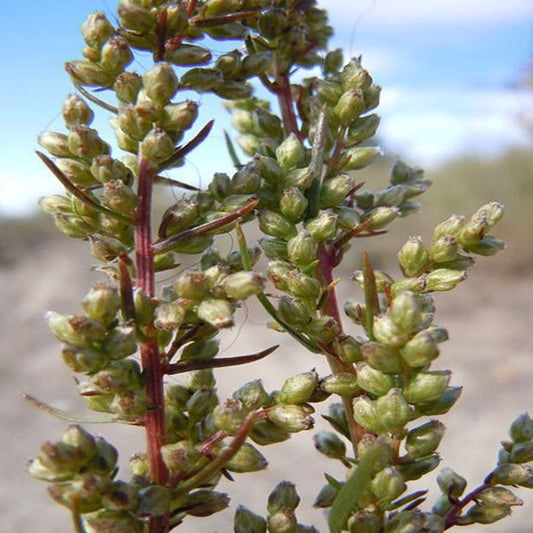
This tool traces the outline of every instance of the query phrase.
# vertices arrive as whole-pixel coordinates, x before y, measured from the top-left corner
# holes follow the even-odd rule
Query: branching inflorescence
[[[316,450],[346,466],[345,480],[329,476],[314,505],[328,510],[330,532],[441,532],[456,525],[495,522],[521,502],[506,486],[533,487],[533,421],[525,413],[514,422],[497,464],[482,484],[465,495],[467,481],[448,468],[436,478],[442,495],[430,510],[423,510],[426,490],[407,494],[408,483],[437,468],[444,425],[434,417],[447,412],[460,396],[461,387],[450,385],[451,372],[431,369],[448,332],[433,322],[433,292],[451,290],[463,281],[475,255],[494,255],[504,244],[488,233],[504,213],[500,203],[486,204],[470,217],[453,216],[436,227],[430,245],[412,237],[399,250],[400,279],[372,268],[369,256],[362,252],[362,268],[352,277],[363,289],[364,301],[338,301],[334,270],[355,238],[379,235],[393,220],[419,210],[413,199],[430,187],[421,170],[397,161],[386,188],[373,192],[363,186],[357,171],[370,165],[381,150],[366,143],[377,130],[380,89],[356,57],[345,63],[340,50],[327,51],[331,28],[314,0],[120,0],[116,27],[103,13],[91,14],[82,26],[84,59],[68,62],[65,67],[77,91],[62,104],[66,133],[47,132],[40,135],[41,159],[65,187],[65,194],[43,198],[41,205],[64,235],[86,240],[108,281],[94,285],[83,299],[81,315],[47,314],[48,326],[63,345],[62,359],[78,377],[78,391],[100,421],[134,424],[145,429],[146,451],[130,459],[130,481],[117,479],[117,451],[111,444],[73,424],[58,443],[45,443],[29,466],[30,475],[48,482],[53,499],[70,510],[76,532],[166,533],[191,516],[207,516],[228,507],[229,497],[215,489],[221,476],[263,470],[267,462],[257,447],[285,441],[292,433],[312,429],[315,404],[333,398],[323,415],[333,429],[314,435]],[[286,378],[279,391],[267,392],[259,380],[242,384],[226,402],[216,397],[214,368],[258,361],[277,349],[274,345],[254,354],[218,358],[218,331],[232,326],[238,304],[254,296],[262,305],[275,328],[291,335],[308,355],[310,369],[317,357],[326,356],[332,373],[321,377],[313,370]],[[206,92],[218,96],[231,113],[245,161],[241,162],[229,134],[225,139],[237,171],[216,173],[205,190],[181,183],[171,174],[197,146],[207,143],[213,122],[199,123],[198,98]],[[298,523],[295,512],[299,499],[294,486],[284,480],[270,494],[265,518],[240,505],[235,513],[236,533],[317,531]],[[155,222],[152,207],[153,187],[182,187],[186,192]],[[90,126],[94,114],[89,104],[110,115],[121,157]],[[171,284],[156,292],[155,274],[178,268],[178,254],[196,254],[198,266],[175,275]],[[234,233],[240,249],[225,256],[217,247],[217,234]],[[154,65],[142,75],[128,69],[137,53],[152,55]],[[241,226],[256,220],[263,237],[249,246]],[[252,82],[271,94],[273,102],[255,97]],[[209,46],[229,42],[228,51],[214,56]],[[267,259],[266,275],[254,270],[261,255]],[[71,416],[29,398],[45,410],[66,418]],[[165,382],[165,376],[183,374],[182,384]],[[310,76],[295,82],[293,74],[308,69]]]

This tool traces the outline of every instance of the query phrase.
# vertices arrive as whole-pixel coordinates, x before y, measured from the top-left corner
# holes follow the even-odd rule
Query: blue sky
[[[515,144],[523,144],[531,140],[517,119],[520,114],[532,108],[533,98],[517,86],[527,62],[533,59],[533,0],[450,0],[438,2],[423,0],[318,0],[321,6],[329,9],[331,21],[337,32],[331,47],[343,47],[348,55],[362,55],[364,64],[383,88],[382,104],[378,110],[383,118],[380,135],[387,151],[430,169],[445,159],[472,150],[485,155],[494,155]],[[62,131],[62,123],[59,113],[62,100],[72,89],[63,68],[64,60],[79,58],[82,41],[77,29],[90,11],[113,12],[115,0],[90,0],[78,1],[56,0],[53,4],[42,2],[0,2],[0,15],[4,22],[0,40],[3,51],[3,74],[0,86],[2,127],[0,133],[2,156],[0,160],[0,215],[21,215],[31,211],[40,196],[61,190],[33,153],[37,133],[48,129]],[[213,171],[230,171],[229,160],[223,156],[207,157],[205,153],[193,157],[186,178],[207,180]],[[211,140],[222,145],[220,126]]]

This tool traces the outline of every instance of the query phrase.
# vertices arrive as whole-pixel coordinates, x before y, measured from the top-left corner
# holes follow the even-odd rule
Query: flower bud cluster
[[[126,418],[142,416],[148,407],[148,402],[144,392],[139,364],[129,357],[137,351],[137,335],[134,326],[119,322],[118,315],[121,303],[117,290],[108,284],[99,283],[95,285],[82,301],[83,315],[63,315],[50,311],[47,315],[47,322],[54,335],[63,343],[62,356],[64,361],[73,372],[85,374],[87,379],[78,383],[79,390],[89,406],[93,410],[117,414]]]
[[[139,496],[137,488],[122,481],[114,479],[116,474],[118,454],[115,448],[101,437],[95,437],[79,426],[73,425],[67,429],[60,441],[54,443],[50,442],[43,444],[39,453],[28,465],[28,472],[35,478],[50,483],[49,494],[58,503],[83,516],[86,523],[90,528],[106,515],[119,525],[128,526],[127,531],[142,531],[142,523],[136,514],[139,504]],[[117,531],[126,531],[126,529],[117,529]]]
[[[468,219],[462,216],[454,215],[436,226],[433,232],[432,244],[427,248],[420,237],[410,237],[397,254],[401,270],[407,279],[394,283],[391,288],[393,294],[406,289],[421,292],[446,291],[452,289],[466,277],[465,269],[475,263],[471,254],[484,255],[493,255],[504,248],[504,243],[498,239],[485,233],[500,220],[503,215],[503,206],[495,201],[481,207]]]

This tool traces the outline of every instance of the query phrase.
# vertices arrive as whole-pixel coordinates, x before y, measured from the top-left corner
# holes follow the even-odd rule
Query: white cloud
[[[507,90],[443,91],[428,89],[419,90],[396,88],[384,91],[381,109],[382,123],[380,133],[386,145],[390,150],[410,159],[417,163],[430,166],[441,162],[447,158],[471,152],[486,156],[500,153],[511,146],[531,144],[531,137],[520,124],[518,119],[524,109],[532,109],[532,97],[529,93]]]
[[[329,11],[330,19],[335,27],[351,25],[358,23],[375,26],[402,26],[403,28],[424,25],[466,24],[474,26],[498,24],[520,20],[525,17],[533,17],[533,2],[526,0],[449,0],[445,2],[422,0],[368,0],[353,3],[345,0],[319,0],[319,5]]]

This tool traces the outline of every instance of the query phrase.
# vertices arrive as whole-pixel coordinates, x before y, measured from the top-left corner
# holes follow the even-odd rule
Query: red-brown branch
[[[145,427],[147,443],[147,453],[149,461],[152,482],[161,485],[166,485],[168,480],[168,472],[161,455],[161,447],[164,443],[165,437],[164,384],[164,369],[161,363],[157,339],[150,337],[140,344],[140,352],[143,371],[145,375],[145,390],[148,398],[153,408],[145,416]],[[138,216],[135,232],[135,240],[137,275],[137,284],[148,296],[153,297],[155,285],[154,266],[151,232],[151,208],[153,173],[148,162],[142,157],[139,164],[138,191],[139,201]],[[149,524],[149,533],[167,533],[169,529],[169,515],[151,518]]]

